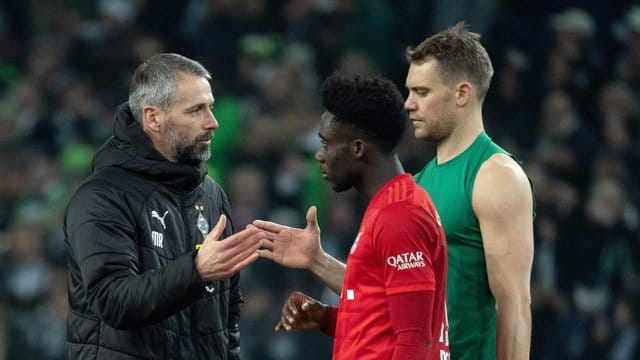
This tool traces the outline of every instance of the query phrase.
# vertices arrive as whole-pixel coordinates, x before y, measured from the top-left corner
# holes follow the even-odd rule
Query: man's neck
[[[369,171],[367,171],[363,177],[362,184],[356,187],[357,191],[365,198],[365,202],[368,204],[378,191],[388,182],[393,178],[404,173],[405,172],[398,158],[397,153],[393,155],[376,162],[375,166],[371,166]]]
[[[454,158],[466,150],[484,130],[481,113],[478,112],[473,114],[470,118],[460,119],[455,129],[448,136],[437,143],[437,158],[438,164],[444,163]]]

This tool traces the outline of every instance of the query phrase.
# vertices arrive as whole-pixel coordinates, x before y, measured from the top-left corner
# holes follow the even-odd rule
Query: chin
[[[200,154],[199,159],[203,162],[204,162],[208,161],[211,157],[211,152],[209,151],[207,151]]]
[[[414,137],[420,140],[428,140],[428,137],[425,131],[421,129],[415,129],[414,132]]]
[[[431,132],[423,128],[421,129],[415,129],[414,134],[415,138],[419,140],[432,141],[437,142],[439,139],[434,132]]]

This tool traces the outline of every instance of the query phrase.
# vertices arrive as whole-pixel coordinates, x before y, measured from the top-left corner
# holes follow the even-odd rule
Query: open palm
[[[259,220],[254,221],[252,224],[265,233],[265,237],[262,243],[262,248],[258,251],[260,256],[271,260],[286,267],[310,270],[314,260],[323,252],[320,241],[320,230],[317,221],[316,210],[316,206],[311,206],[308,210],[306,217],[307,224],[305,228],[295,228],[271,222]]]

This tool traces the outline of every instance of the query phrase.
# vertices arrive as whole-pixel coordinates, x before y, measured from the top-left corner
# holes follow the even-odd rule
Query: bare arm
[[[329,288],[336,294],[340,295],[346,269],[346,265],[328,254],[323,252],[323,256],[315,261],[311,271],[314,274]]]
[[[337,294],[340,294],[345,272],[346,265],[325,252],[322,248],[320,238],[320,232],[316,216],[316,209],[313,205],[308,211],[306,217],[307,225],[304,229],[294,228],[271,222],[257,220],[252,223],[265,234],[262,244],[262,248],[258,252],[261,257],[267,258],[281,265],[292,268],[309,270],[315,275],[328,287]]]
[[[473,190],[473,207],[479,221],[483,241],[489,284],[496,301],[498,318],[497,331],[497,359],[508,360],[529,359],[531,330],[530,291],[530,281],[533,253],[533,201],[530,185],[524,172],[514,160],[503,154],[497,154],[488,159],[479,170]]]

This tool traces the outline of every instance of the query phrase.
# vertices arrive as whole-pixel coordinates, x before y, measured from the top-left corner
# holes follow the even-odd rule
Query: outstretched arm
[[[530,281],[533,253],[533,202],[532,193],[528,179],[518,164],[505,155],[499,154],[492,157],[483,164],[477,176],[473,192],[473,207],[479,221],[484,246],[489,285],[495,298],[498,316],[497,333],[497,359],[529,359],[531,330],[530,291]]]
[[[259,220],[254,220],[253,225],[266,234],[262,242],[262,247],[258,252],[260,256],[271,260],[281,265],[292,268],[309,270],[320,279],[323,283],[337,294],[340,294],[345,272],[345,264],[325,252],[322,248],[320,238],[320,230],[317,222],[316,207],[312,205],[306,214],[307,226],[303,229],[290,227],[275,223]]]

